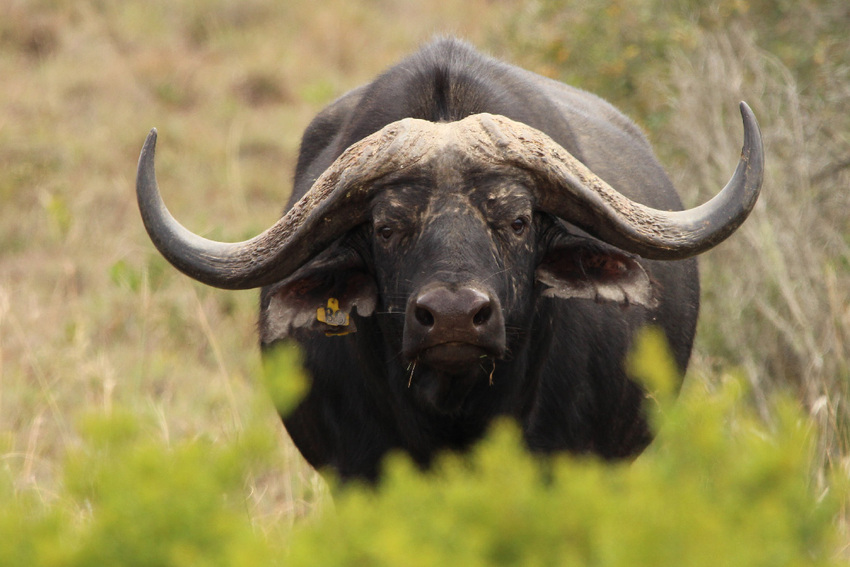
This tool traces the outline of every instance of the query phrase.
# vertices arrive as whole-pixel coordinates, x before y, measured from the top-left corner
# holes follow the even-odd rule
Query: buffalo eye
[[[393,235],[393,231],[390,227],[386,226],[382,226],[377,229],[378,235],[384,240],[388,240]]]
[[[510,226],[515,234],[520,235],[525,231],[527,224],[526,220],[522,218],[518,218],[511,222]]]

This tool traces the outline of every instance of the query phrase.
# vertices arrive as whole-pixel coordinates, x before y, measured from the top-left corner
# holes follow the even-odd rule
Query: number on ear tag
[[[350,322],[349,314],[339,309],[339,301],[335,298],[329,298],[326,306],[317,308],[317,320],[330,326],[335,327],[348,327]],[[353,331],[347,329],[325,331],[326,336],[344,335]]]

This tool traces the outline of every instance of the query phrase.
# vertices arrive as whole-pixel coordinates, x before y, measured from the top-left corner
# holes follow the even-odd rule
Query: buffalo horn
[[[247,289],[270,284],[285,278],[351,228],[369,220],[367,203],[376,180],[387,174],[429,162],[450,148],[486,165],[509,165],[522,168],[558,187],[559,191],[538,191],[538,207],[576,225],[608,243],[649,259],[676,260],[694,256],[720,243],[740,226],[756,202],[763,177],[763,146],[757,122],[747,104],[740,103],[744,124],[744,145],[738,167],[726,187],[710,201],[698,207],[682,211],[664,211],[651,208],[626,198],[589,170],[571,154],[540,131],[498,115],[478,114],[454,123],[434,123],[409,118],[394,122],[349,147],[315,182],[310,190],[280,219],[261,235],[241,243],[225,243],[208,240],[187,230],[173,218],[160,197],[153,167],[157,130],[150,131],[141,153],[137,175],[137,198],[146,229],[157,248],[180,271],[205,284],[228,289]]]
[[[661,211],[632,201],[614,189],[563,148],[539,131],[501,116],[478,115],[477,119],[485,135],[469,132],[473,139],[469,146],[483,158],[523,168],[559,187],[560,191],[538,191],[538,208],[571,222],[604,241],[646,258],[660,260],[678,260],[694,256],[715,246],[732,234],[744,221],[754,206],[759,194],[763,177],[763,146],[758,124],[749,106],[742,102],[740,106],[744,127],[744,144],[737,168],[727,185],[711,200],[698,207],[681,211]]]
[[[348,148],[315,182],[310,191],[270,228],[252,239],[237,243],[216,242],[194,234],[177,222],[167,209],[160,195],[155,175],[154,158],[157,135],[156,129],[151,130],[141,151],[137,173],[137,198],[143,221],[150,237],[161,254],[181,272],[205,284],[226,289],[246,289],[264,286],[285,278],[310,258],[324,249],[342,233],[367,220],[367,208],[363,203],[369,198],[371,182],[388,173],[414,165],[433,149],[427,136],[412,135],[408,130],[409,120],[391,124]]]

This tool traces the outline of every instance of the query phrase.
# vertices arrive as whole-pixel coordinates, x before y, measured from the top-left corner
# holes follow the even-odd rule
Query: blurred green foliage
[[[746,408],[741,383],[731,379],[715,393],[692,387],[675,404],[671,392],[654,394],[660,438],[634,463],[609,464],[590,458],[561,457],[543,460],[527,453],[514,422],[501,421],[470,455],[444,454],[431,472],[423,473],[406,457],[394,454],[385,464],[385,480],[377,487],[354,484],[338,487],[334,507],[312,522],[296,527],[289,535],[263,536],[246,511],[243,489],[246,475],[263,467],[273,445],[262,429],[247,427],[239,440],[215,443],[201,439],[171,443],[158,439],[155,427],[130,414],[94,417],[82,424],[85,443],[66,458],[64,490],[48,506],[32,491],[16,491],[4,475],[0,490],[0,560],[3,566],[150,565],[391,565],[395,566],[558,565],[737,565],[839,565],[836,519],[846,489],[839,482],[817,495],[810,484],[811,436],[796,406],[784,400],[776,402],[776,426],[769,430]],[[640,375],[665,374],[668,366],[658,334],[646,334],[630,364]],[[288,348],[277,355],[291,364],[295,352]],[[293,373],[279,366],[284,379]],[[651,381],[664,389],[664,378]]]
[[[407,459],[396,456],[386,464],[386,480],[377,490],[359,486],[344,490],[324,520],[299,532],[294,540],[287,565],[404,565],[408,566],[475,565],[648,565],[837,565],[834,521],[839,499],[835,490],[818,502],[809,486],[808,468],[810,443],[796,410],[782,403],[777,431],[764,431],[753,417],[740,413],[740,383],[734,382],[712,396],[689,393],[680,404],[665,409],[660,438],[650,451],[632,464],[609,465],[590,459],[560,458],[546,465],[523,451],[519,432],[512,423],[501,423],[471,457],[445,456],[432,473],[423,475]]]
[[[273,446],[273,436],[259,428],[247,428],[238,440],[221,444],[199,439],[170,444],[157,437],[153,424],[146,424],[136,415],[115,413],[109,417],[93,416],[83,424],[84,445],[66,457],[63,492],[48,506],[36,492],[24,490],[16,493],[5,475],[0,480],[0,566],[126,566],[181,565],[204,566],[275,565],[274,547],[254,529],[246,512],[244,485],[246,474],[264,464]]]

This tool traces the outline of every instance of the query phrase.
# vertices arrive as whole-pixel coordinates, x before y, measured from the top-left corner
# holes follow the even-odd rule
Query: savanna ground
[[[279,433],[274,466],[249,480],[247,506],[260,526],[294,522],[323,503],[324,486],[288,441],[270,402],[258,402],[260,364],[255,328],[257,293],[216,291],[182,277],[159,257],[144,232],[135,204],[134,179],[138,152],[149,128],[159,128],[158,174],[164,197],[175,216],[194,231],[216,239],[240,241],[275,222],[288,193],[301,131],[325,104],[373,76],[436,34],[455,33],[498,57],[598,93],[628,112],[646,131],[688,206],[703,202],[720,189],[736,164],[742,138],[737,101],[748,100],[759,118],[766,143],[767,169],[762,199],[738,234],[702,258],[703,312],[688,385],[712,390],[735,374],[750,383],[748,399],[769,427],[773,418],[771,398],[776,391],[792,392],[817,432],[813,482],[824,483],[824,472],[850,468],[850,408],[847,403],[850,356],[850,43],[850,6],[844,0],[667,2],[474,0],[277,2],[259,0],[152,2],[0,0],[0,464],[18,491],[34,492],[47,503],[61,495],[63,456],[81,443],[78,423],[84,416],[121,410],[145,417],[165,444],[187,439],[233,440],[258,420]]]

